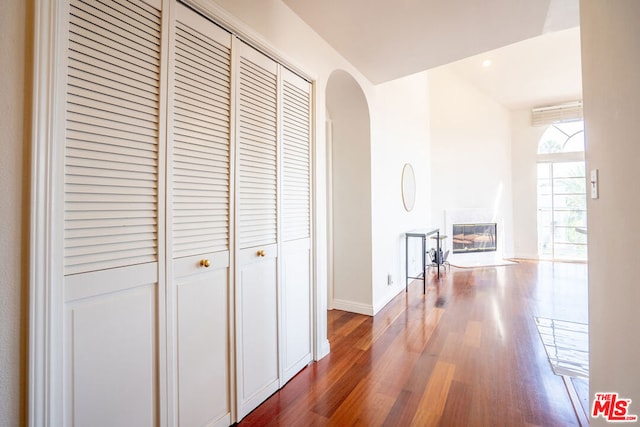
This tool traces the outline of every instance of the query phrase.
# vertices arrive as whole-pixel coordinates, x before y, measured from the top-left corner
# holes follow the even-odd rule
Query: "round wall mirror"
[[[402,175],[402,195],[404,206],[407,211],[411,211],[414,207],[415,203],[416,189],[416,184],[414,171],[410,163],[404,164]]]

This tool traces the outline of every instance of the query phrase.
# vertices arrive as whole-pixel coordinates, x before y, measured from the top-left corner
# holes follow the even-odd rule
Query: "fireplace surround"
[[[497,223],[471,223],[469,224],[452,224],[452,251],[454,254],[461,253],[484,252],[497,251]]]

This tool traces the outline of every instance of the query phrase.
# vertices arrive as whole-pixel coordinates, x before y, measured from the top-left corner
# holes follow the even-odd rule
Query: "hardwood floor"
[[[512,426],[568,426],[579,425],[562,378],[553,374],[532,317],[537,316],[587,323],[587,266],[583,264],[522,262],[513,266],[467,269],[452,268],[441,280],[439,288],[432,278],[425,297],[422,293],[422,283],[417,281],[410,285],[408,294],[403,292],[374,317],[333,310],[328,313],[328,333],[332,352],[321,361],[311,364],[242,421],[240,426]]]

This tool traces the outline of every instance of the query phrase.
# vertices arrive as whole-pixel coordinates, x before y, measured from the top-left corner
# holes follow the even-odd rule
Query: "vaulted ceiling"
[[[450,63],[454,70],[510,108],[565,98],[570,98],[581,92],[580,70],[579,13],[579,0],[314,0],[282,0],[288,6],[333,47],[375,84],[380,83]],[[489,72],[481,70],[478,63],[483,56],[490,54],[495,67]],[[562,31],[571,27],[574,31]]]
[[[321,36],[374,83],[380,83],[449,63],[547,33],[577,26],[579,22],[577,0],[344,0],[282,0]]]

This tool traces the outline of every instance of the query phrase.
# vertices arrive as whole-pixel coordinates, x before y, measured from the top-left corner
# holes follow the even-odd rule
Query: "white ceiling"
[[[569,87],[580,79],[579,42],[577,31],[546,40],[537,36],[575,27],[579,24],[578,0],[310,0],[282,0],[321,36],[375,84],[391,80],[468,58],[452,65],[458,74],[467,78],[511,109],[532,102],[531,97],[537,93],[540,99],[555,98],[549,93],[556,90],[558,99],[576,91]],[[476,55],[491,51],[494,66],[486,70],[490,72],[474,76]],[[552,70],[558,71],[555,80],[545,78],[532,84],[531,76],[550,75]],[[517,43],[532,38],[532,42]],[[494,50],[506,46],[505,50]]]
[[[579,27],[547,34],[442,66],[472,84],[479,90],[509,109],[529,108],[582,99],[580,36]],[[482,64],[484,60],[491,60],[491,66],[484,68]]]

